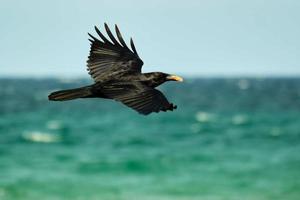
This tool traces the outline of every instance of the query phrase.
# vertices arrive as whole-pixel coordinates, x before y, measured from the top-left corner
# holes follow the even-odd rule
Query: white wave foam
[[[52,120],[53,121],[48,121],[46,125],[47,128],[51,130],[57,130],[62,128],[62,125],[60,121]]]
[[[215,115],[213,114],[201,111],[200,111],[196,113],[196,117],[195,115],[197,121],[200,122],[204,123],[206,122],[213,121],[215,117]]]
[[[50,143],[59,142],[61,141],[61,137],[59,135],[55,134],[46,133],[38,131],[33,131],[31,132],[26,132],[23,134],[22,135],[23,139],[34,142],[46,143]]]
[[[232,117],[232,123],[236,125],[240,125],[245,124],[248,122],[248,117],[245,115],[243,115],[239,114],[241,115],[236,115]]]

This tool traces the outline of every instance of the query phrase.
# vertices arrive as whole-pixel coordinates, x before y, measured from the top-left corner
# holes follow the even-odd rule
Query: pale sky
[[[170,0],[155,0],[151,1],[131,0],[118,1],[102,0],[53,0],[49,1],[33,0],[1,0],[0,13],[0,76],[47,76],[88,77],[86,70],[86,62],[89,50],[88,32],[96,35],[93,28],[95,24],[103,31],[103,23],[107,22],[111,27],[116,23],[119,27],[126,42],[132,35],[138,52],[144,63],[143,71],[160,71],[182,75],[205,76],[283,76],[300,76],[300,0],[186,0],[182,1]]]

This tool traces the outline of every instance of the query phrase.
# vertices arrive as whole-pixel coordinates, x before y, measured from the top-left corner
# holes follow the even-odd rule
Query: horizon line
[[[204,74],[194,75],[188,74],[184,75],[184,74],[180,76],[182,76],[188,79],[195,79],[200,78],[198,79],[204,78],[202,79],[213,78],[225,78],[223,79],[229,78],[227,79],[234,78],[262,78],[300,78],[300,74]],[[70,76],[62,75],[0,75],[0,79],[64,79],[68,80],[89,79],[93,80],[90,76],[82,75],[74,75]]]

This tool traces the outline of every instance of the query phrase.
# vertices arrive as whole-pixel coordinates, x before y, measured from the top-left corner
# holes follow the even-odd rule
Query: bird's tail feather
[[[56,101],[63,101],[72,100],[74,99],[87,97],[92,95],[91,89],[90,86],[86,86],[86,87],[79,88],[66,90],[57,91],[52,93],[48,96],[49,100]]]

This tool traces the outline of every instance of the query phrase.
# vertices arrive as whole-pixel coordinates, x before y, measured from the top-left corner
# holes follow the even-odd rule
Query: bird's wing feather
[[[91,75],[95,82],[100,82],[112,78],[117,78],[127,73],[141,73],[141,69],[143,62],[139,57],[133,43],[131,39],[131,44],[132,50],[130,50],[123,39],[121,34],[117,26],[115,26],[116,31],[117,39],[113,35],[106,23],[105,24],[105,28],[110,40],[105,37],[99,30],[96,26],[95,29],[100,38],[99,39],[90,34],[89,33],[91,44],[90,54],[87,61],[87,65],[90,76]]]
[[[106,86],[102,86],[101,92],[108,97],[121,102],[125,105],[133,109],[142,114],[147,115],[153,112],[157,112],[171,110],[178,108],[171,103],[170,103],[164,95],[160,91],[144,85],[139,83],[133,83],[127,82],[129,83],[117,83],[110,85]]]

